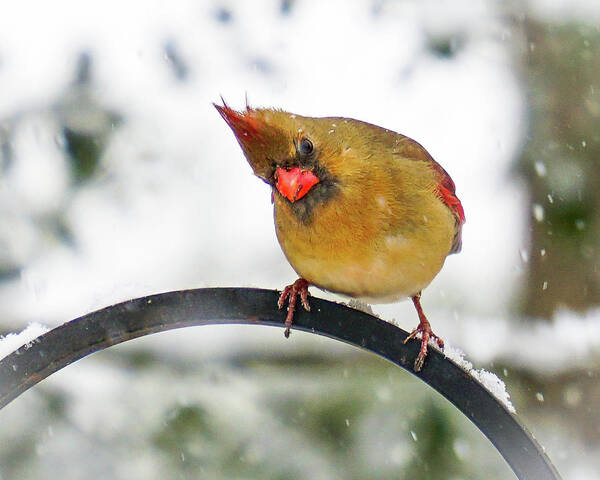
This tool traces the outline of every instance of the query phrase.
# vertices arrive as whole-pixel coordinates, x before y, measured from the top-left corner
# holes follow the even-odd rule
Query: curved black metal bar
[[[285,313],[276,309],[278,293],[270,290],[237,288],[210,288],[170,292],[127,301],[83,316],[55,328],[0,361],[0,409],[25,391],[56,371],[92,353],[128,340],[160,331],[197,325],[218,324],[251,324],[283,326]],[[322,299],[311,297],[311,313],[299,309],[295,314],[293,328],[330,337],[370,351],[402,367],[428,384],[450,401],[473,422],[496,447],[520,480],[559,480],[560,476],[540,447],[515,416],[469,374],[435,350],[430,351],[422,371],[418,373],[413,372],[413,362],[419,347],[418,342],[402,343],[408,334],[402,329],[368,314]]]

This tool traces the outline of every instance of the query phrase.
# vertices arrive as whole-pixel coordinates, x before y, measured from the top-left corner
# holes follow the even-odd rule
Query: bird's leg
[[[403,344],[414,338],[420,333],[421,335],[421,344],[420,351],[414,363],[414,370],[417,372],[421,370],[425,360],[427,353],[429,339],[435,340],[439,347],[443,349],[444,345],[443,340],[433,333],[431,326],[422,309],[420,302],[421,293],[419,293],[411,297],[411,298],[419,316],[419,324],[404,341]]]
[[[309,296],[308,288],[309,284],[304,278],[300,278],[292,284],[285,287],[279,298],[278,303],[279,309],[282,309],[287,298],[288,301],[287,314],[285,322],[285,329],[284,334],[287,339],[290,334],[290,330],[296,305],[296,300],[299,293],[302,305],[306,311],[310,311],[310,306],[308,302],[308,294]]]

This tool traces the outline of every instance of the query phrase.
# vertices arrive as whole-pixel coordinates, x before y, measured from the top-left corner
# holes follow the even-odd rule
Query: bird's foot
[[[418,327],[413,330],[403,343],[407,343],[410,339],[416,338],[420,333],[421,341],[421,345],[419,353],[414,363],[414,369],[417,373],[422,369],[428,350],[428,344],[430,339],[435,341],[439,347],[443,349],[444,343],[442,339],[435,334],[434,334],[428,321],[418,323]]]
[[[419,324],[402,343],[406,344],[410,340],[416,338],[420,333],[421,341],[421,345],[419,353],[414,363],[414,371],[419,372],[422,368],[427,355],[429,339],[434,340],[441,349],[445,348],[443,340],[432,331],[431,326],[424,313],[420,304],[420,294],[419,294],[412,297],[413,302],[419,316]]]
[[[310,311],[310,306],[308,300],[308,288],[309,284],[304,278],[300,278],[293,283],[293,284],[286,286],[279,297],[278,304],[279,309],[282,309],[286,300],[288,301],[287,314],[285,321],[285,329],[284,334],[287,339],[289,337],[298,294],[300,295],[301,302],[303,307],[306,311]]]

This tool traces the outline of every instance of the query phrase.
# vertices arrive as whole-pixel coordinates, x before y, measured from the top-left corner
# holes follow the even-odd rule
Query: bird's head
[[[248,161],[256,175],[277,189],[279,193],[293,203],[305,198],[309,193],[313,196],[318,192],[325,194],[332,191],[336,177],[336,166],[329,160],[335,158],[340,146],[329,138],[325,141],[324,137],[327,133],[327,119],[305,117],[274,109],[257,109],[249,107],[242,111],[235,111],[224,102],[222,106],[215,104],[215,107],[233,131]]]

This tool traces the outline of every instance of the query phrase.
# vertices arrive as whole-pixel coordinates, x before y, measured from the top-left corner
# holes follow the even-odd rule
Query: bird
[[[283,289],[278,302],[280,310],[287,304],[284,335],[289,336],[298,300],[306,311],[310,311],[308,286],[311,286],[371,303],[391,303],[408,297],[412,300],[419,319],[418,325],[404,340],[420,339],[420,348],[414,363],[414,370],[418,372],[424,365],[430,339],[443,349],[444,341],[434,333],[421,305],[421,293],[440,271],[448,255],[460,252],[462,244],[461,235],[466,216],[450,175],[418,142],[404,135],[363,121],[341,117],[308,117],[273,108],[253,108],[246,103],[245,109],[235,111],[221,97],[222,105],[212,103],[233,132],[254,174],[270,186],[276,236],[286,258],[300,278]]]

